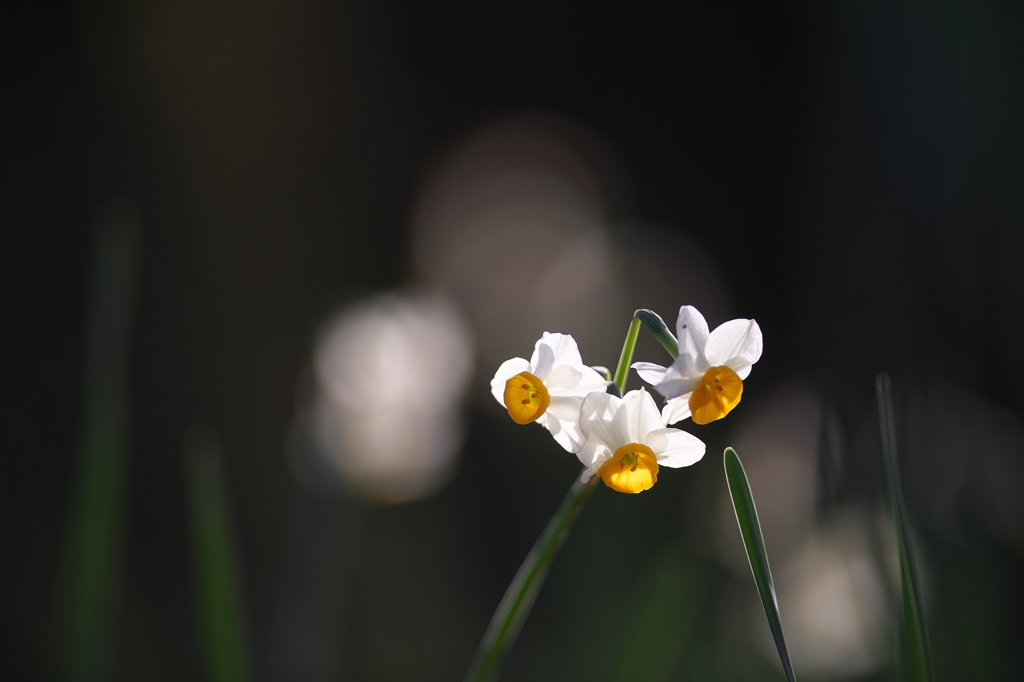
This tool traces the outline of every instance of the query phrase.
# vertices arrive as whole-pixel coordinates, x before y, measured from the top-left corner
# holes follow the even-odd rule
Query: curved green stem
[[[481,682],[492,679],[496,674],[507,651],[514,642],[523,623],[531,608],[553,559],[594,488],[597,478],[584,482],[578,476],[562,503],[534,545],[513,579],[495,612],[481,642],[477,655],[466,676],[466,682]]]
[[[619,362],[614,377],[614,383],[620,397],[625,394],[625,387],[635,348],[641,323],[675,359],[678,354],[678,342],[660,316],[648,309],[639,309],[635,312],[626,336],[620,356]]]
[[[678,356],[678,340],[671,332],[662,318],[651,310],[643,309],[638,309],[634,314],[634,319],[639,319],[644,326],[659,342],[666,351],[670,354],[673,359]]]

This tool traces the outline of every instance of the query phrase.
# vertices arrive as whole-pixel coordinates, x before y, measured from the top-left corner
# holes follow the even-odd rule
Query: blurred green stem
[[[918,577],[897,460],[897,451],[891,380],[887,373],[881,372],[876,379],[884,490],[886,499],[894,524],[897,538],[901,592],[901,626],[898,632],[899,663],[899,679],[917,682],[923,682],[932,679],[930,647],[923,611]]]
[[[206,678],[212,682],[240,682],[249,678],[247,637],[242,608],[240,570],[236,554],[220,446],[214,434],[206,429],[193,428],[187,435],[184,443],[185,478],[199,611],[199,622],[206,656],[207,670]]]
[[[99,217],[96,235],[93,281],[86,334],[83,432],[79,464],[58,574],[55,621],[55,663],[62,680],[109,680],[113,665],[113,641],[119,609],[126,493],[130,394],[128,368],[132,315],[135,305],[138,260],[139,222],[136,206],[127,200],[114,201]]]

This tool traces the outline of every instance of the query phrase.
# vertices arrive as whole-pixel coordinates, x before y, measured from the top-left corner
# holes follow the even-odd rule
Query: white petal
[[[708,326],[706,320],[695,307],[686,305],[680,308],[677,320],[677,335],[679,346],[679,356],[688,355],[692,357],[698,362],[704,359],[704,348],[708,338]]]
[[[545,420],[545,414],[542,417],[537,419],[537,423],[547,428],[556,442],[567,452],[574,453],[579,447],[579,433],[563,424],[554,424],[555,428],[551,428],[552,423]]]
[[[599,470],[601,465],[614,454],[614,451],[609,449],[604,443],[599,442],[595,439],[588,439],[581,447],[577,455],[578,459],[587,469],[588,475],[582,480],[587,480]]]
[[[583,377],[580,367],[564,364],[559,364],[550,369],[544,376],[537,374],[536,376],[541,379],[551,395],[575,395],[577,386]]]
[[[582,445],[583,438],[579,428],[579,418],[582,399],[575,397],[552,397],[548,408],[543,415],[537,419],[537,422],[549,430],[556,441],[568,452],[577,452]]]
[[[651,385],[655,386],[663,381],[667,368],[653,363],[645,362],[636,362],[631,367],[635,370],[642,380]]]
[[[545,332],[537,342],[530,363],[533,368],[532,373],[544,380],[546,375],[557,365],[582,365],[582,360],[575,340],[569,335]]]
[[[665,424],[668,425],[681,421],[691,416],[691,411],[689,407],[689,400],[690,394],[688,393],[668,401],[662,411],[662,417]]]
[[[667,370],[659,383],[655,385],[656,390],[666,398],[672,399],[694,390],[702,376],[711,367],[705,355],[705,346],[709,337],[706,321],[697,309],[692,306],[683,306],[680,310],[677,325],[679,348],[679,355]]]
[[[576,386],[576,390],[587,393],[594,392],[606,392],[607,388],[612,382],[607,380],[597,371],[592,368],[585,366],[581,366],[577,369],[581,370],[582,377],[579,384]]]
[[[655,452],[659,465],[674,468],[688,466],[700,460],[705,453],[706,447],[701,440],[689,433],[676,429],[660,429],[649,434],[646,444]]]
[[[606,393],[591,393],[584,398],[580,412],[579,428],[588,444],[593,441],[595,445],[604,445],[613,452],[622,445],[629,443],[628,437],[627,412],[621,399]]]
[[[705,355],[711,366],[727,365],[739,374],[742,368],[748,375],[750,366],[758,360],[762,353],[762,335],[759,327],[754,320],[739,319],[725,322],[713,331],[709,337],[705,349]]]
[[[689,393],[696,389],[707,368],[698,366],[691,356],[682,355],[667,369],[664,379],[654,387],[660,394],[669,399],[675,398],[681,395]]]
[[[606,392],[608,386],[611,382],[607,381],[596,371],[583,365],[579,365],[573,368],[578,379],[570,386],[566,385],[560,378],[557,384],[553,376],[561,374],[561,368],[556,369],[552,374],[551,383],[545,383],[551,396],[573,396],[581,399],[591,392]]]
[[[514,358],[504,362],[497,370],[491,382],[491,390],[492,394],[498,402],[504,406],[504,395],[505,385],[508,379],[523,371],[529,371],[530,367],[529,363],[523,358]]]
[[[661,415],[652,398],[643,388],[628,392],[623,398],[628,414],[628,442],[639,443],[645,443],[645,438],[649,432],[666,428]]]

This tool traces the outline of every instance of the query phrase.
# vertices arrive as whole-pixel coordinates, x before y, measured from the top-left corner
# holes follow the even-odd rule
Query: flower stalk
[[[620,397],[625,393],[625,387],[636,344],[641,322],[639,318],[634,315],[630,325],[625,339],[616,371],[613,380]]]
[[[639,320],[643,325],[670,355],[674,360],[678,355],[678,340],[671,332],[662,318],[656,313],[647,309],[637,309],[634,314],[634,319]]]
[[[498,606],[483,637],[477,654],[465,678],[466,682],[482,682],[495,678],[503,658],[517,637],[522,625],[530,611],[555,554],[561,546],[599,479],[593,478],[584,483],[578,476],[559,508],[549,522],[519,569]]]
[[[613,380],[618,391],[619,398],[625,394],[625,387],[635,348],[641,324],[651,333],[674,359],[678,356],[678,342],[661,317],[652,311],[645,309],[639,309],[635,312],[626,336],[615,375]]]

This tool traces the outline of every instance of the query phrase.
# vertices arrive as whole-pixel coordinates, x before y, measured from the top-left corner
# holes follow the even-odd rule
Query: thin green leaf
[[[222,468],[220,448],[214,435],[210,432],[194,430],[186,438],[184,451],[194,566],[200,614],[200,628],[208,666],[207,678],[213,682],[234,682],[249,679],[247,635],[241,605],[241,586]]]
[[[593,490],[598,477],[592,477],[586,484],[577,478],[562,503],[541,534],[514,577],[494,614],[481,642],[478,652],[465,678],[466,682],[481,682],[494,679],[507,652],[516,639],[526,617],[529,613],[554,557]]]
[[[785,672],[790,682],[796,681],[785,640],[762,534],[755,506],[746,475],[741,462],[734,449],[726,448],[724,454],[725,472],[734,509],[748,559],[769,625]]]
[[[79,468],[71,502],[57,586],[55,629],[56,664],[61,678],[72,680],[108,679],[112,675],[113,641],[120,606],[130,410],[128,371],[132,314],[135,308],[139,235],[138,214],[133,204],[123,200],[112,205],[100,216],[96,237],[93,279],[86,336],[84,416]]]
[[[646,309],[635,310],[634,317],[640,320],[643,325],[659,342],[668,353],[675,359],[678,355],[678,341],[669,329],[661,317],[653,311]]]
[[[888,507],[892,516],[897,538],[901,592],[901,621],[898,633],[898,666],[900,679],[916,682],[932,680],[930,648],[920,594],[920,589],[914,554],[910,536],[898,465],[891,381],[887,373],[879,373],[876,380],[884,490]]]

